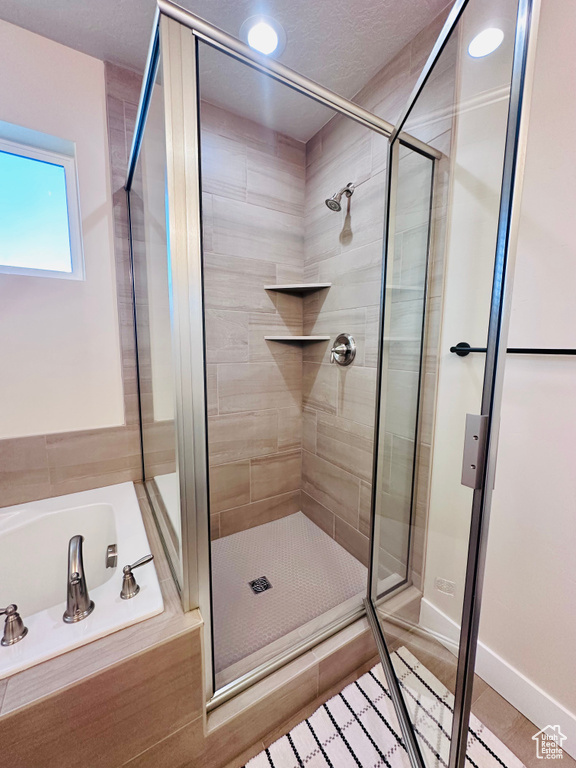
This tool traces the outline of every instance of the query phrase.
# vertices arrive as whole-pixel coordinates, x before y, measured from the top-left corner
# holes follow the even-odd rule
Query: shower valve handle
[[[330,361],[332,363],[336,362],[335,361],[335,355],[340,355],[342,356],[347,354],[348,348],[345,344],[340,344],[331,348]]]
[[[356,354],[356,344],[354,338],[349,334],[343,333],[338,335],[330,352],[330,363],[336,363],[342,366],[349,366],[353,361]]]

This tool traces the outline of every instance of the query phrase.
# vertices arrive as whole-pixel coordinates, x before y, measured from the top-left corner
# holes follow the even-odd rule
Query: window
[[[4,123],[0,125],[0,273],[80,279],[84,279],[80,215],[78,199],[74,145],[69,142]],[[14,135],[24,136],[31,144],[11,140]],[[50,145],[57,147],[59,151],[50,150]]]

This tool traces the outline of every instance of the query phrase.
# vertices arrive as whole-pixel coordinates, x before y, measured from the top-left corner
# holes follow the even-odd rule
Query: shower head
[[[354,189],[354,183],[349,183],[338,192],[331,197],[325,200],[326,206],[331,210],[336,212],[341,210],[341,199],[343,194],[349,199],[353,193]]]

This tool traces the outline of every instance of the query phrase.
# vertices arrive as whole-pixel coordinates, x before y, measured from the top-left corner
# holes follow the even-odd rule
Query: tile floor
[[[313,621],[356,599],[359,604],[366,591],[367,569],[349,553],[302,513],[298,513],[217,540],[212,543],[213,603],[215,666],[217,674],[246,658],[254,656],[256,662],[263,659],[265,648]],[[266,576],[272,588],[255,595],[248,582]]]

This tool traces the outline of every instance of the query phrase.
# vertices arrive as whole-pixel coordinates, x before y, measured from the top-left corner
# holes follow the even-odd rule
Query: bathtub
[[[0,607],[15,602],[28,630],[26,637],[12,646],[0,648],[0,679],[163,612],[163,601],[153,561],[133,573],[141,589],[137,596],[129,600],[120,599],[123,566],[132,563],[150,551],[134,486],[130,482],[0,509]],[[66,605],[68,541],[76,534],[84,535],[84,566],[88,590],[96,608],[89,617],[75,624],[65,624],[62,619]],[[106,556],[109,544],[117,544],[118,560],[116,567],[107,567]],[[0,637],[3,632],[4,617],[0,616]]]

